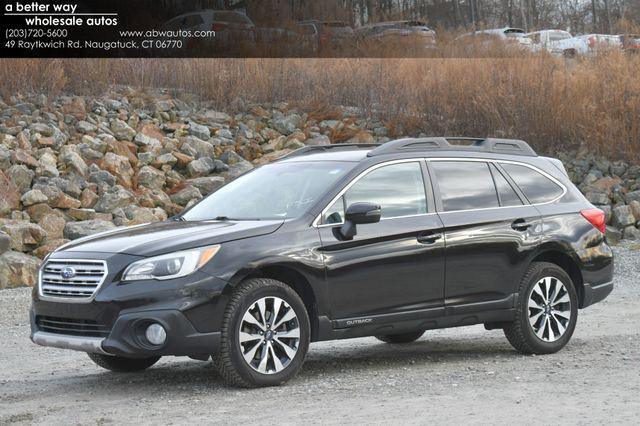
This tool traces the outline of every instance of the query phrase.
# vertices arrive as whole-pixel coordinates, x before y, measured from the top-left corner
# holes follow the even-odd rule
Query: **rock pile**
[[[151,95],[123,89],[100,98],[71,96],[48,99],[44,96],[16,97],[0,102],[0,288],[35,284],[39,261],[50,251],[71,240],[116,227],[164,220],[180,212],[232,179],[258,165],[267,163],[293,150],[310,145],[325,145],[333,143],[383,143],[390,140],[387,128],[382,121],[363,117],[358,111],[342,108],[323,112],[305,113],[284,102],[271,105],[239,103],[232,108],[239,113],[221,112],[204,103],[187,103],[161,93]],[[591,201],[607,211],[610,239],[640,238],[637,226],[640,218],[640,167],[620,162],[613,163],[588,155],[563,157],[573,178]]]

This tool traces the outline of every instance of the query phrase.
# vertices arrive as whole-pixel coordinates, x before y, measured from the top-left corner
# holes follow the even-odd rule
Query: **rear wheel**
[[[567,344],[573,333],[577,321],[578,307],[577,295],[573,282],[563,269],[554,264],[541,262],[536,262],[531,265],[522,280],[519,291],[519,296],[516,308],[516,319],[504,329],[505,335],[514,348],[525,354],[547,354],[557,352]]]
[[[271,279],[256,278],[247,280],[237,288],[228,304],[223,321],[220,351],[215,357],[216,366],[226,382],[234,386],[249,387],[271,386],[282,384],[296,375],[303,363],[308,349],[310,337],[310,325],[305,305],[295,291],[284,283]]]
[[[374,336],[378,339],[386,343],[397,344],[410,343],[420,338],[424,334],[424,330],[420,330],[412,332],[397,334],[386,335]]]
[[[142,358],[138,359],[126,358],[115,356],[104,355],[100,354],[88,353],[89,358],[97,365],[108,370],[116,372],[132,372],[141,371],[155,364],[161,357]]]

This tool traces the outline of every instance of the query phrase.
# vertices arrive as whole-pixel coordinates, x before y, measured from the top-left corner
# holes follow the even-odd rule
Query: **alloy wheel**
[[[245,312],[240,323],[238,339],[243,358],[248,365],[256,371],[263,374],[273,374],[281,372],[290,364],[298,351],[300,340],[300,325],[294,309],[281,298],[273,296],[268,296],[255,301]]]
[[[534,285],[529,296],[528,303],[528,310],[529,322],[534,332],[538,338],[546,342],[553,342],[561,338],[565,333],[571,320],[571,302],[568,290],[565,286],[558,278],[549,276],[541,279]]]

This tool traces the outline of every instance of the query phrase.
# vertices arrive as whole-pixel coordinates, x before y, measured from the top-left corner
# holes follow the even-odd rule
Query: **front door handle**
[[[422,244],[432,244],[441,239],[442,238],[442,234],[441,233],[438,233],[434,234],[422,235],[417,237],[417,241]]]
[[[524,219],[518,219],[511,223],[512,230],[513,229],[519,231],[525,231],[529,229],[534,224],[533,222],[529,222]]]

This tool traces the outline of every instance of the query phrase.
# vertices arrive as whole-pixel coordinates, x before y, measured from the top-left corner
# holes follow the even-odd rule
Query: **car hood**
[[[167,221],[130,227],[119,228],[75,240],[63,246],[58,250],[68,252],[87,252],[120,253],[147,257],[190,248],[198,247],[268,234],[274,232],[283,224],[284,220],[271,220],[267,221],[199,221],[195,222],[181,221]]]

